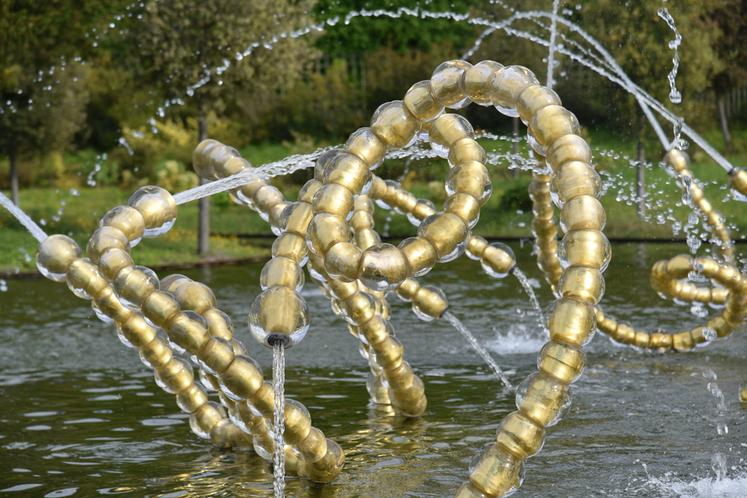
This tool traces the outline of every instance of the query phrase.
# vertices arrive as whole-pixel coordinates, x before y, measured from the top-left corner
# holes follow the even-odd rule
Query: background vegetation
[[[510,16],[509,10],[493,2],[386,0],[215,0],[207,3],[184,0],[53,0],[0,0],[0,188],[9,190],[15,199],[50,231],[69,233],[84,240],[100,215],[141,184],[156,183],[176,192],[198,182],[191,170],[191,152],[200,137],[212,136],[238,147],[256,164],[341,141],[353,130],[365,124],[378,104],[401,97],[412,83],[427,78],[439,62],[460,56],[483,31],[477,26],[445,20],[403,19],[354,19],[302,37],[274,40],[275,35],[360,9],[396,9],[403,6],[438,11],[448,10],[496,20]],[[733,97],[745,86],[747,55],[743,42],[747,29],[747,8],[741,0],[706,0],[671,4],[669,8],[683,37],[677,85],[685,100],[674,109],[738,164],[747,163],[747,105],[737,106]],[[660,3],[617,0],[581,0],[564,5],[562,16],[582,26],[614,55],[633,80],[663,102],[667,102],[672,32],[656,14]],[[657,160],[663,153],[632,98],[618,87],[560,55],[555,77],[557,91],[579,118],[593,144]],[[495,179],[495,194],[483,214],[480,230],[490,236],[529,235],[526,176],[498,172]],[[235,235],[269,232],[260,222],[241,210],[231,209],[226,196],[213,198],[211,255],[217,257],[247,255],[263,250]],[[473,60],[488,58],[525,65],[545,79],[547,49],[498,31],[486,38]],[[191,206],[181,210],[178,228],[163,242],[148,242],[144,255],[151,262],[196,260],[194,246],[197,209]],[[6,215],[0,215],[0,267],[26,267],[34,245]],[[614,236],[671,236],[671,228],[635,217],[635,208],[621,203],[610,210],[609,232]],[[443,177],[443,165],[436,161],[414,167],[404,179],[415,191],[433,198],[441,190],[430,188],[428,183]],[[500,133],[511,133],[511,120],[496,119],[494,111],[472,106],[465,112],[477,127]],[[506,1],[518,10],[550,10],[551,0]],[[693,148],[696,169],[706,180],[719,173]],[[599,167],[634,178],[627,164],[605,159]],[[278,184],[291,194],[306,177],[298,174]],[[390,221],[393,235],[409,231],[403,218]],[[401,175],[403,165],[395,162],[383,174]],[[515,23],[516,30],[531,30],[530,20]],[[734,212],[737,225],[747,224],[745,217]],[[654,172],[648,180],[666,182]]]

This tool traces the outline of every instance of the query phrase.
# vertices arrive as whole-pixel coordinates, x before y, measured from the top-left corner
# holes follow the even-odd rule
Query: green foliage
[[[400,51],[429,51],[433,45],[443,44],[466,48],[479,30],[466,24],[456,24],[448,20],[431,20],[405,15],[398,19],[384,18],[355,18],[349,23],[340,22],[334,26],[327,28],[326,32],[317,42],[317,46],[326,54],[338,57],[353,53],[360,54],[371,52],[383,47],[390,48]],[[459,13],[468,12],[474,3],[463,0],[319,0],[314,9],[314,14],[317,19],[328,19],[338,15],[343,18],[351,11],[380,9],[394,12],[401,7],[434,11],[451,11]]]
[[[501,211],[506,211],[511,212],[520,211],[527,212],[532,210],[532,203],[528,193],[528,189],[530,181],[528,178],[524,177],[515,182],[503,191],[498,206]]]

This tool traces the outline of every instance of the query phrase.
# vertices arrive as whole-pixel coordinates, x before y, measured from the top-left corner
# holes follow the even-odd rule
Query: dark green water
[[[57,497],[120,494],[127,496],[271,496],[272,470],[252,453],[218,452],[191,434],[186,417],[178,412],[173,396],[160,391],[133,351],[121,346],[112,328],[97,321],[86,302],[77,299],[62,285],[40,280],[9,281],[7,292],[0,293],[0,495]],[[590,345],[586,373],[574,386],[574,402],[567,417],[550,431],[543,451],[526,465],[526,481],[517,496],[747,496],[747,410],[737,402],[738,387],[747,379],[747,339],[742,329],[730,338],[690,354],[658,355],[617,348],[599,334]],[[349,497],[450,496],[467,476],[469,463],[493,438],[500,419],[514,407],[513,397],[502,395],[498,382],[448,323],[420,323],[405,304],[393,298],[394,323],[409,360],[426,383],[430,409],[422,419],[409,421],[388,417],[368,406],[365,363],[357,353],[357,343],[329,310],[327,302],[311,282],[304,291],[312,312],[312,327],[304,343],[288,352],[287,394],[308,406],[315,425],[340,443],[348,455],[345,470],[335,483],[322,487],[289,478],[287,496]],[[475,262],[459,260],[429,274],[424,280],[442,287],[450,299],[452,312],[463,320],[517,384],[534,369],[536,354],[542,342],[530,304],[513,277],[498,282],[485,276]],[[606,311],[639,326],[677,328],[698,322],[688,308],[661,301],[648,286],[648,269],[654,261],[685,251],[682,245],[617,245],[607,275]],[[271,355],[251,341],[245,322],[246,311],[258,291],[259,265],[220,267],[189,272],[215,289],[221,307],[235,319],[238,333],[270,374]],[[527,246],[514,245],[522,269],[534,279],[540,278]],[[720,452],[727,460],[727,478],[715,482],[710,460]],[[715,396],[706,388],[714,373],[725,396],[726,410],[720,414]],[[544,306],[552,301],[545,287],[539,296]],[[717,435],[718,423],[728,425],[728,434]]]

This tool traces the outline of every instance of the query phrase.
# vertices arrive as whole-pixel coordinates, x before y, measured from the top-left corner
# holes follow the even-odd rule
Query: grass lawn
[[[102,215],[110,208],[126,202],[131,190],[101,186],[94,188],[80,188],[74,192],[68,189],[40,188],[22,189],[21,206],[50,233],[66,233],[84,245]],[[491,169],[493,180],[493,194],[483,209],[476,233],[490,237],[530,237],[531,209],[526,189],[531,177],[526,172],[513,176],[503,165]],[[268,226],[254,213],[234,205],[225,193],[213,197],[211,205],[212,251],[216,259],[259,257],[268,255],[271,241],[239,238],[238,234],[270,234]],[[197,216],[196,203],[180,207],[176,226],[164,237],[146,240],[134,249],[135,260],[146,265],[175,265],[199,262],[195,253]],[[672,238],[671,222],[656,223],[656,215],[662,209],[653,209],[650,221],[639,221],[634,205],[616,201],[621,189],[609,190],[602,200],[608,216],[606,232],[610,238]],[[0,273],[33,270],[36,242],[3,211],[0,215]],[[743,235],[747,232],[747,206],[733,201],[724,203],[726,174],[697,151],[693,154],[695,175],[706,184],[706,194],[712,202]],[[597,168],[620,178],[624,193],[635,188],[635,171],[625,159],[601,156],[600,150],[615,150],[618,154],[635,157],[635,142],[620,139],[610,132],[593,133],[590,138]],[[420,197],[429,197],[439,205],[445,197],[442,185],[448,166],[441,159],[414,162],[402,183]],[[687,218],[688,210],[680,205],[681,194],[674,181],[661,168],[653,167],[645,170],[649,196],[661,201],[660,206],[674,207],[675,217],[683,223]],[[290,147],[278,144],[261,144],[244,147],[241,152],[256,165],[279,159],[289,154]],[[404,217],[377,210],[377,228],[381,231],[386,224],[392,237],[409,236],[415,231]],[[309,176],[310,172],[298,172],[290,178],[277,180],[277,184],[289,198],[295,198],[298,188]],[[404,170],[404,161],[390,161],[375,172],[385,178],[398,178]],[[483,142],[487,150],[507,151],[510,147],[506,142]],[[747,143],[747,130],[736,130],[733,137],[736,143]],[[747,164],[747,153],[729,155],[734,164]],[[720,135],[714,131],[705,137],[721,151]],[[650,157],[658,159],[661,154],[652,143]]]

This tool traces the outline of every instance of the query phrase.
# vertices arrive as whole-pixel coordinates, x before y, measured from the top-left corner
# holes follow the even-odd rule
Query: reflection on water
[[[0,294],[0,397],[0,496],[89,496],[105,494],[177,496],[272,496],[272,470],[251,452],[215,451],[190,433],[186,416],[179,413],[173,398],[158,389],[133,352],[120,346],[114,331],[95,320],[86,304],[70,296],[66,288],[42,280],[14,281],[11,292]],[[691,354],[660,355],[616,348],[600,335],[591,343],[586,373],[574,387],[574,401],[568,416],[550,431],[543,453],[527,462],[527,481],[516,496],[744,496],[747,489],[747,418],[735,395],[745,373],[746,338],[739,331],[733,337]],[[286,488],[287,496],[334,497],[450,496],[466,476],[470,460],[493,438],[500,418],[514,408],[513,396],[503,395],[490,370],[444,322],[422,323],[409,313],[409,307],[392,299],[394,322],[408,359],[425,381],[430,404],[425,418],[408,421],[367,405],[365,382],[368,371],[343,323],[332,317],[322,295],[310,286],[304,292],[314,313],[308,339],[288,352],[287,393],[308,406],[315,424],[347,451],[345,472],[331,485],[321,486],[290,478]],[[536,351],[541,347],[534,311],[514,280],[492,280],[469,260],[433,272],[424,280],[444,287],[454,312],[495,355],[515,385],[535,368]],[[664,303],[647,286],[647,269],[655,260],[683,251],[677,246],[649,246],[641,253],[636,246],[618,246],[607,276],[606,311],[640,326],[681,327],[696,320],[685,307]],[[259,265],[236,268],[224,267],[190,273],[214,287],[222,307],[234,317],[240,336],[247,305],[258,291]],[[726,404],[721,421],[729,427],[728,435],[718,436],[714,423],[714,398],[704,386],[702,373],[710,368],[717,376]],[[714,482],[710,458],[722,452],[728,464],[725,479]],[[269,379],[271,354],[258,346],[249,351],[263,364]],[[540,277],[525,250],[515,249],[530,278]],[[544,308],[552,301],[546,288],[538,296]]]

